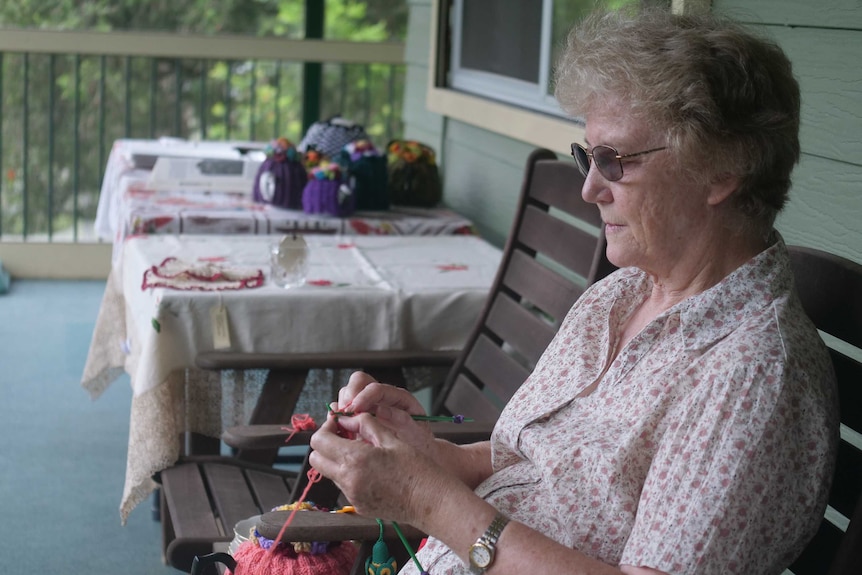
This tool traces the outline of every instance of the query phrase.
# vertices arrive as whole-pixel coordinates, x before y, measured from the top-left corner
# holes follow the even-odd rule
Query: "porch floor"
[[[0,420],[0,540],[6,571],[25,573],[76,573],[146,575],[181,573],[162,564],[160,549],[160,525],[152,519],[148,502],[137,507],[125,527],[120,524],[118,508],[124,480],[131,390],[126,377],[115,383],[94,402],[79,384],[104,287],[104,281],[13,280],[9,293],[0,296],[0,389],[4,412]]]

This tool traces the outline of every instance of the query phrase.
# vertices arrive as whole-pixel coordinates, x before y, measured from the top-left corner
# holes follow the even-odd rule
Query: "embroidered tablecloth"
[[[174,463],[181,453],[178,438],[182,432],[196,432],[218,438],[224,427],[247,421],[263,380],[257,376],[237,372],[219,381],[220,375],[194,369],[195,355],[215,347],[212,309],[223,307],[227,315],[231,350],[246,352],[326,352],[397,349],[430,350],[461,349],[477,318],[499,263],[500,251],[476,236],[306,236],[310,260],[307,285],[284,290],[270,282],[269,246],[278,236],[154,235],[127,239],[122,265],[110,273],[81,384],[96,398],[124,370],[130,374],[133,389],[126,480],[120,512],[122,519],[156,487],[150,476]],[[242,277],[253,277],[260,269],[265,278],[262,286],[219,290],[143,288],[144,275],[170,257],[189,266],[214,265]],[[332,386],[308,390],[322,408],[331,397]]]
[[[152,161],[159,155],[199,155],[203,157],[232,158],[237,161],[245,156],[236,151],[264,147],[264,143],[244,142],[191,142],[170,140],[117,140],[112,147],[102,184],[94,229],[100,239],[113,242],[113,264],[117,264],[122,254],[122,246],[126,237],[141,234],[265,234],[283,233],[296,229],[352,235],[446,235],[475,234],[472,221],[446,208],[417,208],[394,206],[388,211],[361,211],[344,218],[284,209],[254,202],[251,193],[251,182],[247,192],[178,188],[153,189],[150,182]]]

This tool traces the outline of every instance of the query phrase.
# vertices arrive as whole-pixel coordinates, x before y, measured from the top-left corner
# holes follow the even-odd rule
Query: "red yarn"
[[[286,529],[292,521],[297,511],[299,511],[300,504],[304,502],[313,484],[319,482],[322,476],[316,469],[311,468],[307,474],[309,481],[302,493],[294,508],[291,512],[275,539],[276,542],[280,541]],[[276,545],[273,545],[270,549],[270,554],[274,554]]]
[[[316,430],[317,426],[316,423],[309,414],[294,414],[291,418],[291,428],[281,428],[284,430],[290,430],[291,432],[289,436],[285,439],[285,443],[289,443],[292,438],[298,431],[307,430],[311,431]]]
[[[234,556],[238,567],[233,575],[348,575],[357,558],[358,552],[356,545],[350,542],[345,542],[332,546],[326,553],[320,554],[301,553],[293,554],[283,552],[269,553],[251,541],[245,541],[238,548]]]

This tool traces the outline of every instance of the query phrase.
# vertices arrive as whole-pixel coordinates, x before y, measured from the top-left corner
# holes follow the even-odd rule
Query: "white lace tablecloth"
[[[498,265],[501,251],[475,236],[306,236],[311,251],[307,285],[283,290],[270,282],[268,245],[278,236],[205,236],[157,235],[127,239],[122,265],[111,271],[81,384],[96,398],[123,370],[130,374],[133,389],[126,481],[120,509],[122,519],[155,488],[152,475],[176,462],[182,449],[178,439],[184,431],[218,437],[225,427],[247,421],[264,381],[260,373],[212,373],[194,369],[195,355],[215,348],[212,309],[223,307],[227,314],[231,350],[246,352],[327,352],[394,349],[431,350],[461,349],[477,318]],[[203,263],[241,275],[264,272],[262,287],[206,291],[143,287],[145,272],[171,256],[195,269]],[[344,381],[322,372],[316,385],[305,385],[312,401],[322,407]]]
[[[113,242],[113,264],[118,264],[126,237],[142,234],[269,234],[284,233],[294,229],[327,231],[345,235],[452,235],[475,234],[474,226],[470,220],[447,208],[419,208],[396,206],[387,211],[361,211],[342,218],[279,208],[253,201],[250,182],[248,192],[180,188],[152,189],[149,185],[151,172],[149,167],[155,156],[162,155],[213,157],[238,159],[242,157],[236,149],[261,148],[265,144],[250,142],[192,142],[172,140],[122,140],[115,141],[109,157],[101,189],[94,230],[100,239]]]

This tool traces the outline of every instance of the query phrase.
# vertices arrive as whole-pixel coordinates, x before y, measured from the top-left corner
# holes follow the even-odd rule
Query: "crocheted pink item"
[[[350,542],[335,544],[325,553],[321,554],[281,552],[269,553],[252,541],[244,541],[233,555],[238,565],[234,574],[227,570],[228,575],[349,575],[358,553],[357,546]]]
[[[182,290],[214,291],[219,290],[234,290],[246,288],[255,288],[263,285],[264,277],[262,270],[256,269],[234,269],[228,266],[215,262],[216,258],[206,258],[202,261],[194,262],[186,262],[173,257],[167,257],[158,266],[152,266],[144,272],[141,290],[152,288],[163,287]]]

